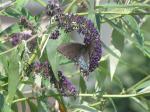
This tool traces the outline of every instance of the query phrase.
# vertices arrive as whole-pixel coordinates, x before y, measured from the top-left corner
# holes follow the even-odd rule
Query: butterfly
[[[76,63],[74,64],[77,64],[80,69],[80,71],[84,74],[82,75],[88,76],[89,72],[89,51],[88,46],[78,43],[66,43],[68,44],[63,44],[59,46],[58,45],[57,51],[63,55],[67,58],[74,62]]]

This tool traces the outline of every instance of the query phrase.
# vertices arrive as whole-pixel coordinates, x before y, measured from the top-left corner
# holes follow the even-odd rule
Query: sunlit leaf
[[[115,56],[111,55],[109,56],[109,60],[110,64],[109,62],[110,69],[110,73],[111,79],[112,81],[116,68],[119,61],[119,59],[114,57]],[[119,51],[117,49],[113,48],[112,47],[113,52],[115,52],[119,57],[121,55]]]
[[[142,89],[148,87],[150,84],[150,80],[146,81],[136,87],[135,90]]]

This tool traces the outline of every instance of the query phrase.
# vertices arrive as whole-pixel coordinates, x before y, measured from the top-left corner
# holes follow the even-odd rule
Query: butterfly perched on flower
[[[65,56],[67,58],[74,62],[79,66],[81,72],[86,76],[88,76],[89,72],[89,58],[90,56],[88,46],[78,43],[68,43],[60,45],[57,49],[58,51],[59,52]]]

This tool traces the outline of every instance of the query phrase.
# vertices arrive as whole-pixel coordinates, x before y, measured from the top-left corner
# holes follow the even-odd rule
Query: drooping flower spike
[[[65,76],[66,75],[62,75],[64,74],[60,71],[58,71],[58,75],[59,81],[58,80],[59,88],[58,87],[59,91],[63,94],[61,95],[67,96],[71,96],[69,95],[73,96],[76,96],[77,95],[77,91],[75,87]]]
[[[51,67],[49,63],[48,62],[48,61],[41,62],[39,61],[35,61],[35,62],[31,64],[30,68],[32,68],[32,72],[37,74],[40,73],[41,73],[44,78],[49,80],[52,85],[54,85],[54,86],[57,90],[60,93],[64,96],[75,96],[77,95],[77,91],[75,87],[69,80],[62,72],[63,71],[58,71],[58,80],[57,80]]]

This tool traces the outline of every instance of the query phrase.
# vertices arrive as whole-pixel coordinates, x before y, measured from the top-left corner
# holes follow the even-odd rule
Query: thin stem
[[[144,92],[146,93],[142,92],[144,93],[130,94],[122,94],[124,95],[118,94],[111,94],[113,95],[107,94],[101,96],[104,98],[126,98],[135,97],[142,96],[150,94],[150,92]],[[88,97],[98,96],[95,94],[80,94],[79,96],[86,97],[90,96]]]
[[[113,95],[109,94],[102,95],[102,98],[125,98],[136,97],[148,95],[150,94],[150,92],[146,92],[146,93],[130,94],[126,94],[120,95],[122,94],[111,94]],[[34,99],[40,98],[53,97],[60,96],[60,94],[53,94],[55,95],[50,95],[44,96],[40,97],[42,96],[38,97],[33,97],[21,98],[13,101],[13,103],[24,101]],[[79,94],[79,96],[86,97],[93,97],[98,95],[96,94]]]
[[[142,8],[150,8],[150,5],[148,4],[131,4],[123,5],[125,4],[122,5],[118,4],[120,5],[116,4],[111,5],[113,4],[103,4],[105,5],[100,5],[96,6],[96,9],[103,8],[137,8],[135,7]]]
[[[97,102],[93,104],[89,105],[92,107],[96,106],[102,103],[101,102],[100,100],[99,102]]]
[[[68,5],[64,12],[65,13],[69,12],[72,7],[76,2],[78,0],[73,0],[69,5],[69,7]]]
[[[98,12],[98,11],[95,13],[100,14],[110,14],[123,15],[150,15],[150,12],[143,13],[141,12],[124,12],[110,11],[104,11]],[[81,13],[77,13],[77,15],[84,16],[84,15],[88,15],[88,12],[83,12]]]

